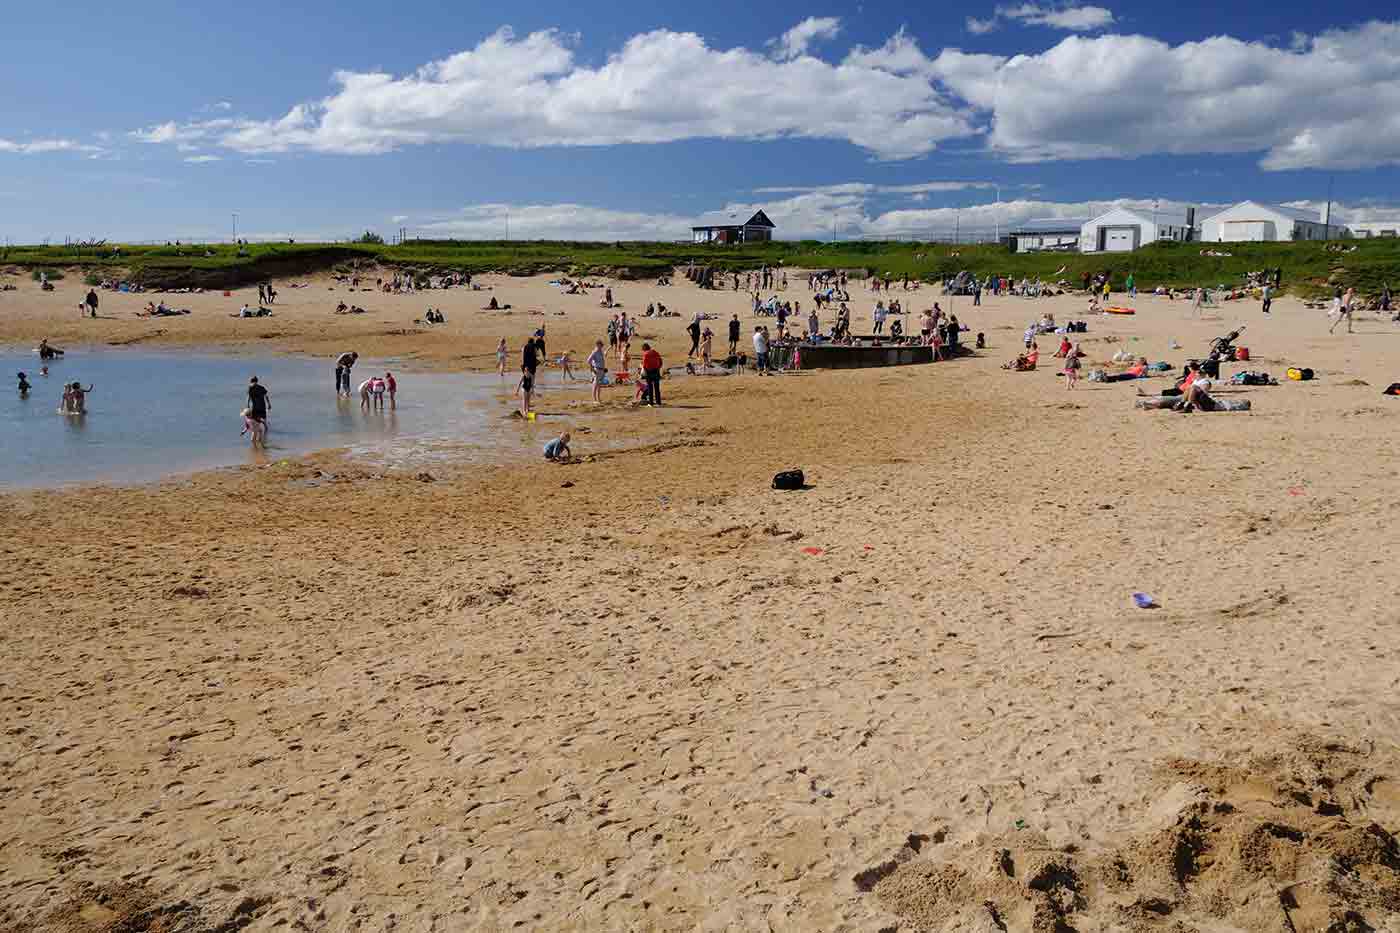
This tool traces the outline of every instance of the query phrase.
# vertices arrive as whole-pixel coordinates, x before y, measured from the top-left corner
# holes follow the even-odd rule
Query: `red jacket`
[[[644,370],[661,370],[663,363],[660,354],[654,349],[650,349],[643,354],[642,361],[642,366]]]

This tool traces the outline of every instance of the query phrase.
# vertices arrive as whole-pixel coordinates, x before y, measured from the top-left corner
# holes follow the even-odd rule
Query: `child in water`
[[[249,407],[241,410],[241,416],[243,420],[243,429],[240,436],[251,435],[251,442],[254,447],[260,448],[265,447],[265,433],[266,427],[264,423],[252,418],[252,411]]]
[[[516,394],[521,397],[521,405],[520,414],[524,417],[528,417],[530,410],[530,406],[534,385],[534,379],[527,366],[521,365],[521,376],[516,389]]]
[[[26,397],[32,385],[29,383],[25,372],[22,371],[18,373],[18,391],[21,398]]]
[[[397,383],[391,373],[386,371],[384,379],[389,400],[390,408],[396,410],[396,399]]]
[[[547,460],[558,462],[572,457],[569,443],[571,436],[569,432],[565,432],[547,444],[544,448],[544,455]]]

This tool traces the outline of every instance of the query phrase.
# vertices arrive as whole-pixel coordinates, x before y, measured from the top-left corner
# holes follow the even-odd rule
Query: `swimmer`
[[[396,411],[396,399],[397,383],[391,373],[386,371],[384,380],[389,400],[390,408]]]
[[[572,457],[569,444],[571,437],[570,432],[565,432],[544,446],[544,455],[546,460],[557,462],[563,461]]]

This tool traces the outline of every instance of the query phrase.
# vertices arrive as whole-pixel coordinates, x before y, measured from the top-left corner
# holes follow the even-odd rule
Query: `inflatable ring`
[[[1134,309],[1122,307],[1109,307],[1104,309],[1104,313],[1124,315],[1133,315],[1136,313]]]

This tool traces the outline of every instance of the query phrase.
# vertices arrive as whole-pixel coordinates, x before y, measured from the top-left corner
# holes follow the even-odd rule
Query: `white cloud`
[[[395,215],[390,218],[391,223],[398,225],[405,223],[409,219],[409,215],[404,215]]]
[[[214,155],[201,155],[186,157],[183,161],[190,164],[204,164],[222,161],[222,157]]]
[[[783,62],[744,48],[715,49],[696,34],[661,30],[635,35],[598,67],[580,64],[557,31],[536,32],[520,39],[504,28],[468,50],[428,64],[405,76],[343,71],[334,76],[340,89],[321,101],[296,105],[280,118],[265,121],[221,119],[181,124],[168,122],[137,131],[133,137],[151,143],[211,142],[249,154],[301,149],[350,154],[382,153],[402,146],[461,141],[509,148],[654,143],[696,138],[769,139],[785,137],[844,139],[883,158],[906,158],[931,152],[939,141],[974,134],[964,112],[950,105],[927,80],[849,62],[838,64],[803,55]],[[819,22],[808,41],[830,31]]]
[[[412,235],[434,238],[504,239],[508,230],[511,239],[582,240],[604,241],[625,240],[673,240],[689,237],[691,218],[671,214],[622,211],[570,203],[531,205],[493,203],[470,206],[450,216],[431,218],[410,225]],[[411,218],[403,217],[394,221],[402,225]]]
[[[774,55],[782,60],[790,60],[807,54],[809,47],[814,41],[834,39],[841,31],[840,19],[836,17],[808,17],[776,39],[769,41],[768,45],[774,48]]]
[[[1002,231],[1030,219],[1052,217],[1080,218],[1094,216],[1118,205],[1151,212],[1152,198],[1126,198],[1087,202],[1058,202],[1035,199],[1023,199],[934,208],[912,208],[873,213],[869,200],[879,186],[853,184],[802,191],[778,200],[730,201],[714,213],[744,218],[761,208],[775,223],[781,239],[819,239],[901,235],[927,238],[948,237],[956,230],[969,237],[984,233],[988,240],[998,226]],[[511,238],[566,240],[674,240],[687,238],[696,218],[671,212],[654,213],[616,210],[572,203],[524,205],[495,203],[470,206],[450,215],[424,218],[395,217],[393,223],[408,226],[412,235],[441,238],[500,239],[506,236],[507,218]],[[1191,205],[1159,200],[1160,211],[1182,209]],[[1195,205],[1208,213],[1208,205]]]
[[[983,35],[996,30],[1004,20],[1076,32],[1087,32],[1107,28],[1116,22],[1114,14],[1106,8],[1098,6],[1048,6],[1036,3],[1024,3],[1014,6],[1003,5],[996,8],[991,16],[983,19],[968,16],[964,26],[970,34]]]
[[[902,185],[884,185],[856,182],[817,186],[770,186],[753,189],[756,194],[813,193],[834,194],[922,194],[971,190],[990,190],[997,187],[997,183],[989,181],[932,181]]]
[[[1133,157],[1153,153],[1263,152],[1262,167],[1271,170],[1311,168],[1357,168],[1400,163],[1400,59],[1392,51],[1400,41],[1400,24],[1373,22],[1354,29],[1326,32],[1314,38],[1302,52],[1222,36],[1173,46],[1144,36],[1069,37],[1042,53],[1005,57],[946,50],[922,68],[941,86],[986,114],[990,125],[989,147],[1015,161]]]
[[[997,7],[997,16],[1031,25],[1039,25],[1057,29],[1080,32],[1097,30],[1113,25],[1115,17],[1111,11],[1103,7],[1089,5],[1081,6],[1051,7],[1035,3],[1025,3],[1015,6]]]
[[[580,64],[563,36],[550,30],[519,38],[504,28],[473,47],[404,75],[339,71],[337,92],[322,100],[296,105],[276,120],[222,118],[190,123],[164,122],[131,134],[142,142],[223,147],[251,155],[297,150],[367,155],[420,144],[455,142],[508,147],[646,144],[697,138],[738,139],[813,138],[845,140],[885,160],[920,157],[947,139],[982,137],[989,152],[1016,162],[1062,159],[1128,158],[1155,153],[1260,153],[1264,169],[1357,168],[1400,163],[1400,23],[1373,22],[1293,40],[1288,48],[1223,36],[1175,45],[1139,35],[1070,36],[1045,50],[1000,57],[947,48],[929,56],[903,28],[877,48],[853,47],[838,63],[806,54],[776,59],[744,48],[715,49],[698,35],[661,30],[635,35],[600,65]],[[1097,6],[1058,7],[1025,3],[997,9],[1000,19],[1078,30],[1112,24],[1112,12]],[[812,19],[780,43],[783,57],[823,34]]]
[[[232,102],[226,101],[219,101],[213,104],[213,109],[223,111],[228,111],[232,109]]]
[[[29,155],[62,152],[73,152],[96,153],[103,151],[101,146],[82,144],[69,139],[41,139],[18,142],[0,138],[0,153],[12,153]]]
[[[268,165],[275,164],[275,160],[255,158],[245,160],[245,164],[252,165]]]

